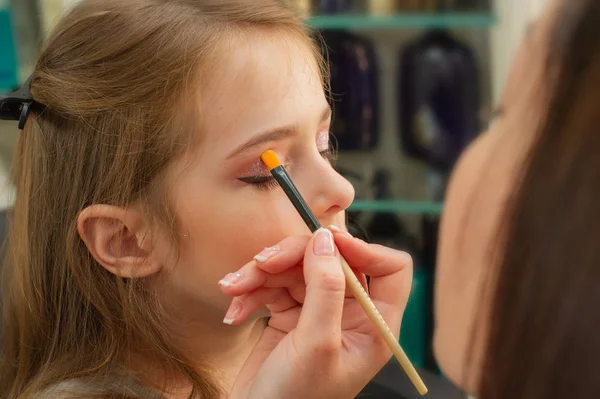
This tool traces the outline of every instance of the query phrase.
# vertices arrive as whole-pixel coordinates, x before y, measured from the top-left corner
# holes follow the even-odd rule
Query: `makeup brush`
[[[425,395],[428,390],[414,367],[401,347],[397,339],[391,331],[352,270],[344,258],[340,255],[342,269],[346,279],[347,284],[353,294],[370,319],[375,325],[403,369],[417,390],[421,395]],[[269,150],[261,154],[262,161],[268,168],[274,178],[279,184],[313,234],[322,226],[300,194],[274,152]]]

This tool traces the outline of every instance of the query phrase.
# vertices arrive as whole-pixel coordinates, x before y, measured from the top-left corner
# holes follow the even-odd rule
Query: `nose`
[[[338,220],[342,213],[350,206],[354,199],[355,193],[354,189],[351,183],[333,169],[329,162],[321,158],[304,176],[303,193],[304,198],[315,215],[325,226],[329,224],[339,224],[345,220]]]

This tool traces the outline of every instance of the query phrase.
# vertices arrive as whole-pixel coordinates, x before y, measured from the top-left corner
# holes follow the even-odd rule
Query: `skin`
[[[479,137],[462,156],[453,174],[446,198],[446,205],[441,227],[435,298],[435,319],[436,323],[434,346],[436,357],[444,374],[458,386],[471,393],[476,393],[483,354],[487,327],[486,317],[489,313],[490,297],[494,283],[489,277],[493,266],[492,256],[498,239],[497,231],[501,224],[508,199],[515,187],[517,177],[527,152],[534,143],[535,133],[541,121],[546,82],[544,78],[545,66],[550,31],[562,0],[558,0],[548,7],[537,23],[531,27],[517,55],[501,100],[502,113],[493,124],[487,133]]]

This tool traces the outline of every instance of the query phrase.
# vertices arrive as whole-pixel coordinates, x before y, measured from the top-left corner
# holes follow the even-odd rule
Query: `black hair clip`
[[[20,89],[6,95],[0,95],[0,120],[11,120],[18,121],[18,128],[22,130],[30,113],[32,108],[36,102],[33,98],[30,91],[30,87],[33,76],[32,74]]]

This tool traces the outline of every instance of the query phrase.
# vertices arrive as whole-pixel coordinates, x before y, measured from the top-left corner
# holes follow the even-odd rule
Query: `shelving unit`
[[[13,90],[16,86],[18,82],[17,69],[17,64],[13,30],[13,21],[9,9],[0,2],[0,52],[1,56],[0,61],[0,93],[7,91]]]
[[[358,31],[377,42],[379,38],[383,38],[383,45],[377,44],[377,51],[382,63],[381,74],[388,83],[381,86],[382,102],[394,100],[393,89],[389,88],[394,85],[393,80],[389,80],[390,74],[396,72],[396,66],[389,57],[391,49],[401,47],[412,31],[432,29],[446,29],[467,32],[474,36],[480,36],[478,31],[485,31],[498,24],[498,18],[493,13],[487,12],[476,11],[470,12],[422,13],[400,13],[393,15],[345,14],[315,15],[307,19],[307,24],[315,29],[326,30],[349,30]],[[394,213],[409,216],[418,217],[424,215],[436,216],[441,214],[443,210],[443,203],[401,199],[406,197],[418,198],[423,196],[422,189],[420,193],[396,193],[398,200],[356,200],[349,209],[350,211],[370,213]],[[381,128],[389,136],[389,132],[395,130],[395,124],[390,119],[390,112],[394,112],[386,102],[383,111],[383,122]],[[389,148],[397,148],[394,143],[386,147],[364,155],[364,159],[384,159],[390,156],[393,151]],[[401,39],[390,39],[393,35]],[[354,156],[353,161],[360,157]],[[484,64],[483,69],[488,69]]]
[[[464,29],[486,29],[494,25],[497,21],[493,15],[488,13],[406,13],[388,16],[376,16],[357,14],[321,15],[312,17],[307,20],[308,24],[314,28],[335,30],[346,29],[372,30],[395,29],[424,29],[441,28]]]
[[[358,200],[353,202],[349,210],[352,211],[359,211],[379,213],[390,213],[413,214],[417,214],[440,215],[443,210],[443,203],[430,202],[408,201],[391,200],[381,201],[374,200],[372,201],[366,201]]]

